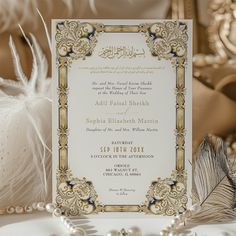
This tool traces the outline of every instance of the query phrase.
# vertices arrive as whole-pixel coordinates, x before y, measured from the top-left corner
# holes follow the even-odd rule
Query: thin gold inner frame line
[[[60,95],[58,101],[59,107],[58,111],[59,115],[59,171],[65,172],[69,169],[68,160],[68,118],[68,106],[67,102],[68,90],[68,57],[58,57],[59,66],[58,69],[58,92]],[[185,128],[185,110],[184,105],[185,101],[185,97],[184,93],[185,89],[185,58],[181,57],[176,59],[176,101],[176,171],[181,174],[185,169],[185,152],[184,148],[185,140],[184,136]],[[140,30],[140,25],[105,25],[101,28],[97,28],[96,30],[99,34],[99,32],[110,33],[139,33],[143,30]],[[98,211],[107,212],[141,212],[140,205],[98,205]],[[181,183],[183,180],[183,176],[179,176]]]

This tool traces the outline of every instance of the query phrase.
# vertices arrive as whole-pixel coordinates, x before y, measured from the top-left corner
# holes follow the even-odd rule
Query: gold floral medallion
[[[170,216],[184,211],[188,200],[187,195],[187,177],[185,169],[185,86],[185,72],[187,52],[187,42],[188,38],[187,29],[187,24],[179,21],[168,21],[135,25],[106,25],[95,23],[81,22],[77,20],[57,22],[56,29],[56,47],[58,70],[58,103],[59,125],[58,129],[59,155],[59,166],[57,176],[57,193],[56,202],[66,215],[72,215],[89,214],[101,212],[143,212],[147,214],[164,215]],[[96,45],[99,34],[117,32],[125,33],[130,32],[143,34],[152,55],[158,59],[172,60],[171,61],[176,71],[176,162],[176,168],[169,178],[163,179],[159,178],[151,183],[147,190],[146,200],[139,205],[104,205],[99,202],[95,187],[92,182],[84,178],[76,178],[72,175],[68,163],[68,85],[67,76],[69,67],[73,60],[86,60],[86,57],[91,56]]]

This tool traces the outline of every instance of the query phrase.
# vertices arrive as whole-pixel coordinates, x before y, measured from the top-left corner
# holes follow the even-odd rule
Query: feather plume
[[[71,14],[73,10],[73,0],[62,0],[63,2],[66,6],[68,8],[69,14]]]
[[[34,13],[35,12],[31,10],[36,8],[38,4],[36,0],[31,1],[27,0],[20,0],[22,1],[16,0],[1,0],[0,3],[0,30],[3,31],[7,30],[10,28],[16,27],[17,24],[22,24],[25,22],[32,20]]]
[[[31,23],[33,18],[33,23],[32,26],[35,26],[37,22],[37,18],[35,17],[37,10],[40,6],[42,4],[46,5],[49,10],[49,13],[51,13],[50,5],[53,4],[49,1],[43,0],[20,0],[22,1],[16,0],[0,0],[0,32],[2,31],[3,32],[10,29],[14,28],[19,24],[23,25],[25,23]],[[95,0],[91,0],[85,1],[80,0],[80,1],[79,5],[81,9],[86,7],[89,6],[94,14],[97,14],[97,9],[95,5]],[[65,6],[68,11],[68,15],[71,15],[73,11],[73,7],[74,5],[73,0],[61,0],[61,1]],[[55,0],[54,4],[57,2]]]
[[[28,80],[22,69],[21,62],[20,64],[20,59],[16,49],[15,45],[11,36],[10,35],[9,44],[9,45],[11,52],[13,58],[14,66],[16,77],[17,80],[21,81],[21,82],[25,87],[26,85]]]
[[[35,51],[32,46],[29,40],[25,34],[20,24],[18,25],[21,31],[23,36],[27,43],[31,51],[33,59],[32,66],[32,70],[28,85],[29,91],[27,92],[32,93],[36,92],[34,90],[36,87],[36,81],[38,77],[38,66],[36,57],[35,52]]]
[[[48,33],[48,29],[45,21],[41,13],[37,7],[38,16],[39,15],[44,27],[45,32],[47,39],[50,51],[52,54],[52,46],[49,31]],[[67,1],[68,3],[70,2],[68,1]],[[72,3],[68,4],[71,5],[71,4]]]
[[[89,4],[92,11],[96,16],[98,14],[95,2],[95,0],[89,0]]]
[[[33,57],[33,67],[30,79],[28,79],[23,72],[18,54],[13,41],[10,36],[9,44],[12,54],[16,73],[18,80],[14,81],[0,79],[0,158],[0,208],[5,208],[11,205],[28,205],[34,202],[51,200],[51,108],[50,87],[51,81],[47,77],[48,65],[44,54],[33,35],[32,38],[33,46],[21,30],[30,47]]]
[[[0,79],[0,89],[1,87],[3,91],[1,92],[6,91],[4,92],[8,94],[9,95],[15,96],[16,95],[25,93],[24,88],[18,81],[5,79],[1,78]]]
[[[16,0],[0,0],[0,32],[14,28],[18,25],[16,24],[21,24],[32,22],[32,18],[34,24],[32,25],[36,25],[37,21],[35,17],[36,14],[36,10],[42,3],[49,7],[50,7],[50,1],[41,0],[20,0],[22,1]],[[62,1],[66,6],[68,10],[73,9],[72,6],[72,0],[62,0]]]
[[[45,83],[43,81],[44,78],[47,78],[48,69],[48,65],[46,57],[43,53],[36,39],[32,33],[31,35],[30,33],[33,44],[33,48],[35,52],[36,63],[38,67],[38,72],[37,89],[38,93],[42,93],[40,92],[44,91],[43,85],[45,85]]]
[[[200,211],[192,216],[188,221],[190,222],[205,223],[213,223],[226,222],[236,219],[236,211],[234,210],[235,202],[236,186],[231,174],[227,158],[226,149],[225,145],[221,139],[217,137],[208,135],[204,140],[197,151],[194,172],[194,181],[196,189],[198,203],[201,207]]]
[[[228,223],[236,220],[236,210],[235,206],[236,194],[236,184],[234,176],[232,169],[232,164],[230,167],[227,156],[226,147],[222,139],[216,136],[208,135],[203,141],[196,152],[193,175],[194,180],[193,187],[193,198],[195,202],[192,210],[192,214],[183,215],[183,220],[174,229],[175,233],[179,234],[188,233],[191,228],[201,224],[207,224]]]

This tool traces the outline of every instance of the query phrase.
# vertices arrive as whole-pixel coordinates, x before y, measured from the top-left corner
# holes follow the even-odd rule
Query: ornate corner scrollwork
[[[86,57],[91,55],[93,50],[96,45],[97,41],[96,36],[96,28],[92,24],[84,22],[76,21],[62,21],[64,22],[57,23],[56,34],[55,38],[57,43],[57,53],[58,57],[67,57],[75,60],[80,58],[85,59]]]
[[[179,172],[177,171],[173,171],[171,177],[169,178],[164,179],[158,178],[157,181],[153,181],[151,185],[147,194],[147,201],[146,203],[148,211],[156,215],[164,215],[171,216],[176,214],[177,213],[182,213],[186,210],[186,206],[188,199],[186,193],[186,176],[183,172],[183,174],[180,178],[184,177],[184,181],[179,181],[178,178]]]
[[[178,21],[168,21],[160,23],[122,26],[118,25],[110,25],[83,23],[76,21],[64,21],[57,24],[56,40],[57,44],[57,54],[59,74],[59,83],[58,88],[59,100],[59,169],[57,175],[57,194],[56,201],[58,206],[61,207],[66,215],[73,215],[88,214],[100,212],[122,211],[139,212],[143,212],[148,214],[165,215],[171,216],[182,212],[186,209],[187,199],[187,177],[184,170],[184,143],[185,123],[184,119],[185,89],[185,67],[187,52],[187,43],[188,37],[186,24]],[[97,194],[92,183],[84,178],[80,179],[73,176],[68,166],[68,106],[67,108],[68,84],[67,77],[68,67],[73,60],[80,59],[84,59],[91,54],[97,42],[96,35],[99,32],[107,33],[112,32],[126,32],[145,33],[147,37],[147,44],[153,56],[162,59],[171,60],[176,69],[176,170],[174,170],[170,178],[163,179],[159,178],[151,183],[146,198],[145,204],[126,206],[128,205],[103,205],[99,204]]]
[[[178,21],[172,22],[174,21],[168,21],[164,23],[157,23],[153,24],[149,27],[147,31],[148,35],[147,44],[148,45],[153,56],[157,56],[159,60],[160,59],[171,59],[179,57],[186,57],[187,47],[187,42],[188,38],[187,31],[187,25],[184,23]]]
[[[98,198],[97,194],[92,183],[84,178],[82,179],[74,178],[70,170],[63,171],[59,170],[57,174],[57,193],[56,202],[58,206],[62,209],[65,215],[76,216],[76,215],[96,213],[97,211],[98,202],[97,198]]]

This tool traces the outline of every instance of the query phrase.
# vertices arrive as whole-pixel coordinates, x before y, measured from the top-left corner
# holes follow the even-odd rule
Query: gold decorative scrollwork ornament
[[[58,56],[70,58],[75,60],[80,58],[85,59],[86,57],[91,55],[94,48],[97,42],[97,40],[95,36],[96,31],[93,25],[88,23],[82,23],[78,21],[63,21],[65,22],[58,23],[57,26],[57,30],[55,38],[57,43],[57,50]]]
[[[74,215],[116,211],[121,212],[125,211],[136,212],[143,212],[147,214],[166,215],[170,216],[183,212],[186,208],[187,200],[187,177],[185,171],[185,157],[184,144],[185,122],[184,118],[185,110],[184,106],[185,102],[185,67],[187,51],[187,43],[188,37],[186,24],[178,21],[168,21],[159,23],[155,23],[136,25],[106,25],[93,23],[88,23],[77,21],[65,21],[57,23],[56,34],[56,42],[58,71],[59,75],[58,84],[59,133],[59,167],[57,175],[57,192],[56,203],[63,210],[65,215]],[[98,33],[110,33],[108,32],[137,33],[144,33],[146,36],[146,42],[152,55],[157,58],[171,60],[176,69],[176,170],[174,170],[170,178],[163,179],[159,178],[151,183],[145,201],[139,205],[103,205],[99,203],[97,194],[92,183],[84,178],[80,179],[73,176],[68,165],[68,106],[67,102],[68,90],[68,83],[67,79],[68,68],[72,60],[84,59],[92,54],[94,48],[97,42]]]
[[[72,175],[70,170],[64,172],[64,177],[61,172],[62,171],[58,171],[57,180],[57,193],[56,201],[58,206],[63,209],[64,213],[67,215],[75,216],[77,215],[90,214],[96,212],[97,206],[98,205],[97,198],[97,194],[93,186],[92,182],[88,181],[84,178],[82,179],[74,178]]]
[[[211,20],[208,29],[209,37],[208,39],[210,48],[211,48],[214,54],[196,54],[193,58],[193,62],[195,66],[200,68],[205,67],[211,65],[221,65],[227,63],[230,58],[236,58],[236,45],[234,41],[233,43],[234,37],[232,34],[233,30],[236,20],[236,5],[235,1],[231,0],[212,0],[210,2],[208,11],[209,11],[211,16]],[[199,74],[201,72],[197,69],[194,70],[198,72],[195,74]]]
[[[175,59],[179,57],[185,57],[187,48],[186,47],[186,43],[188,39],[187,31],[187,27],[186,24],[180,22],[176,22],[168,21],[170,22],[162,23],[156,23],[152,25],[151,26],[148,30],[149,36],[147,42],[153,56],[157,56],[160,59]]]
[[[164,215],[171,216],[176,214],[176,209],[178,209],[178,213],[182,213],[186,210],[186,206],[188,199],[186,195],[186,186],[185,181],[178,181],[177,175],[178,175],[177,171],[173,171],[171,178],[168,178],[164,179],[158,178],[157,181],[153,181],[149,189],[147,196],[148,209],[154,214],[157,215]]]

